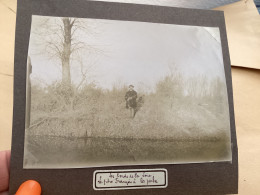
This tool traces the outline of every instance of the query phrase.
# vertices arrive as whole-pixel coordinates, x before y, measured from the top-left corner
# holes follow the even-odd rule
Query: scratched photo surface
[[[205,27],[126,21],[38,16],[33,16],[32,21],[27,66],[26,110],[24,156],[24,168],[70,168],[152,164],[201,163],[206,162],[231,161],[230,120],[226,84],[219,29],[215,27]]]

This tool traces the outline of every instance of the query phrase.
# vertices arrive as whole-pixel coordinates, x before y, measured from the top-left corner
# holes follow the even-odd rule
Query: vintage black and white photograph
[[[40,16],[33,15],[32,21],[27,63],[25,136],[24,149],[24,168],[28,169],[41,168],[70,168],[157,164],[200,163],[208,162],[231,161],[231,147],[229,107],[219,28],[209,27],[115,20]]]

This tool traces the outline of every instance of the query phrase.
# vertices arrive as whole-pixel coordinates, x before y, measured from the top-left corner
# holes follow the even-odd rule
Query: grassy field
[[[150,164],[184,163],[218,161],[230,160],[231,154],[230,140],[229,117],[228,107],[224,84],[217,79],[205,84],[205,80],[194,79],[187,83],[177,77],[168,77],[162,79],[152,92],[138,91],[138,97],[142,97],[142,103],[134,118],[130,117],[130,112],[126,107],[124,96],[127,90],[127,86],[115,87],[110,90],[100,88],[92,84],[87,84],[77,90],[73,87],[65,90],[61,84],[55,83],[45,88],[34,85],[32,86],[31,113],[30,127],[26,129],[24,159],[24,168],[69,168],[95,166]]]
[[[198,83],[199,79],[194,79],[189,83],[184,83],[191,88],[182,88],[183,84],[183,80],[178,77],[168,76],[157,83],[156,88],[153,92],[138,92],[138,97],[142,96],[144,102],[134,118],[131,118],[129,112],[125,107],[124,95],[127,90],[127,86],[115,87],[111,90],[104,90],[92,84],[87,84],[77,91],[73,88],[65,91],[59,83],[55,83],[49,87],[43,88],[36,86],[32,86],[31,121],[30,128],[25,131],[30,135],[41,135],[71,137],[99,137],[122,138],[168,139],[173,140],[212,140],[229,139],[229,116],[224,84],[217,79],[212,81],[205,86],[205,81]],[[194,80],[198,81],[194,86]]]

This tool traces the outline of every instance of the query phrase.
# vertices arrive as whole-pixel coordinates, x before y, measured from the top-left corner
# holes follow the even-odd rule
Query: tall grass
[[[127,86],[123,85],[116,85],[110,90],[101,88],[91,83],[83,85],[77,90],[74,85],[70,89],[66,88],[59,83],[54,83],[47,87],[43,88],[37,85],[33,85],[31,92],[32,97],[31,104],[31,120],[30,127],[25,131],[30,135],[42,135],[72,137],[100,137],[154,139],[199,140],[210,140],[229,139],[229,115],[225,83],[218,78],[209,80],[205,77],[201,76],[185,79],[178,73],[174,74],[171,73],[157,82],[154,92],[148,92],[143,91],[137,95],[142,96],[144,103],[137,113],[135,117],[131,118],[129,112],[125,107],[125,103],[124,96],[127,90]]]

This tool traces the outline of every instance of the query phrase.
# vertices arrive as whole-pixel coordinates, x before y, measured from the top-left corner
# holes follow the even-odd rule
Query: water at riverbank
[[[183,163],[198,162],[221,161],[229,160],[230,155],[228,152],[229,143],[225,141],[209,140],[184,140],[180,141],[166,140],[136,139],[125,139],[103,138],[70,138],[43,136],[27,136],[26,141],[24,160],[24,168],[68,168],[91,167],[121,165],[154,164],[162,164]]]

